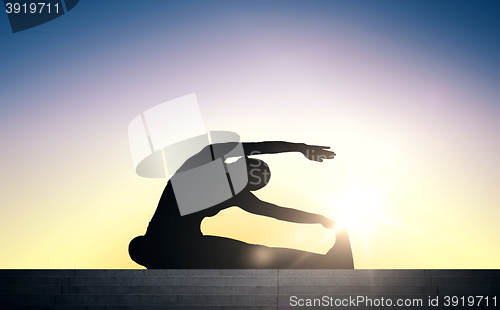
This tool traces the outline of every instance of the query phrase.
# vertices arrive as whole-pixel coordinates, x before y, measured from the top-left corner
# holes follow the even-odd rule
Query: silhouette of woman
[[[304,268],[308,269],[335,268],[354,269],[350,242],[346,230],[336,230],[336,242],[326,255],[316,254],[298,250],[282,248],[272,248],[260,245],[254,245],[228,238],[212,236],[205,236],[201,233],[200,226],[204,218],[216,215],[220,211],[235,205],[248,212],[285,221],[299,223],[319,223],[328,228],[335,229],[336,223],[321,215],[278,206],[261,200],[250,192],[263,188],[269,181],[270,173],[268,165],[261,160],[246,157],[248,172],[248,185],[239,193],[230,199],[214,206],[188,215],[180,215],[171,182],[169,181],[162,195],[155,213],[149,224],[145,235],[134,238],[129,244],[129,254],[135,262],[150,269],[159,268],[218,268],[244,269],[251,268]],[[336,155],[327,147],[285,142],[274,142],[243,143],[245,156],[261,154],[273,154],[285,152],[302,152],[308,159],[320,162],[326,159],[331,159]],[[209,147],[230,148],[235,144],[220,144]],[[196,157],[195,155],[185,163]]]

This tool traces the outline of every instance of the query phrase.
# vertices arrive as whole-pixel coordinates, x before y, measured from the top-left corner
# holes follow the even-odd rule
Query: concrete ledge
[[[339,277],[315,277],[309,276],[305,277],[293,276],[279,276],[279,286],[409,286],[428,286],[432,284],[431,277],[362,277],[358,276],[350,277],[345,276]]]
[[[350,269],[279,269],[279,276],[314,277],[384,277],[421,277],[426,276],[426,270],[388,270]]]
[[[180,276],[184,277],[188,276],[205,277],[228,276],[234,277],[237,276],[278,276],[278,269],[162,269],[154,270],[156,269],[149,270],[145,269],[133,270],[122,270],[118,269],[114,270],[104,269],[97,269],[95,270],[75,270],[74,273],[75,276],[111,277],[115,276],[122,277],[141,277],[148,276],[153,277]]]
[[[73,276],[76,270],[63,269],[59,270],[47,269],[38,269],[40,270],[34,269],[0,269],[0,277],[64,277]]]
[[[464,286],[483,285],[487,284],[492,285],[498,285],[499,283],[500,277],[491,277],[487,276],[479,277],[481,276],[467,277],[443,277],[445,276],[437,277],[432,276],[432,284],[439,285],[453,285],[457,286],[458,285]]]
[[[125,310],[184,310],[192,309],[201,310],[232,310],[236,309],[243,310],[276,310],[278,306],[256,306],[228,305],[224,306],[218,305],[189,305],[185,306],[175,305],[151,306],[118,306],[114,305],[108,306],[88,306],[66,305],[55,305],[49,307],[49,310]],[[47,310],[45,307],[39,310]],[[20,310],[22,309],[12,309],[15,310]],[[21,310],[27,310],[24,308]]]
[[[458,285],[448,286],[438,285],[439,295],[450,296],[467,296],[474,295],[472,296],[483,295],[489,295],[498,296],[497,299],[500,299],[500,282],[497,282],[495,286],[485,285],[468,285],[462,286]],[[500,304],[497,305],[500,307]]]
[[[128,306],[141,305],[157,306],[168,305],[209,305],[258,306],[271,306],[276,305],[277,296],[275,294],[271,295],[203,295],[199,294],[179,295],[154,295],[128,294],[126,295],[62,295],[56,296],[55,304],[66,305],[124,305]]]
[[[68,281],[69,277],[55,277],[39,276],[41,277],[31,276],[28,277],[24,276],[9,276],[5,277],[0,277],[0,285],[21,285],[25,286],[26,285],[58,285],[69,284]]]
[[[491,270],[484,269],[480,270],[426,270],[426,275],[434,277],[469,277],[473,278],[480,277],[500,277],[500,270],[495,270],[497,269]]]
[[[427,295],[438,294],[438,286],[365,286],[293,286],[283,286],[279,285],[279,294],[289,294],[293,295],[302,294],[323,294],[327,295],[348,294],[354,295],[367,294],[429,294]]]
[[[112,277],[73,277],[69,278],[69,285],[88,285],[115,286],[123,285],[132,286],[155,286],[159,285],[166,286],[240,286],[244,285],[255,286],[262,286],[277,285],[278,277],[261,277],[257,276],[253,277],[249,277],[237,276],[233,277],[229,276],[222,277],[174,276],[157,276],[151,277],[147,276],[141,277],[122,277],[114,276]]]
[[[106,294],[217,294],[236,295],[249,294],[253,295],[258,294],[278,294],[278,288],[275,284],[274,286],[62,286],[62,294],[89,294],[93,295]]]
[[[139,270],[0,270],[0,309],[64,310],[68,309],[103,310],[126,309],[137,310],[176,309],[245,309],[251,310],[290,309],[290,297],[320,299],[326,296],[340,299],[359,296],[396,299],[403,298],[420,298],[427,301],[429,297],[459,296],[497,296],[497,307],[500,306],[500,271],[496,270],[283,270],[272,269],[265,270]],[[380,307],[348,307],[344,308],[380,309]],[[437,308],[425,305],[417,309]],[[325,309],[325,307],[309,307],[305,309]]]
[[[62,291],[62,285],[45,285],[41,284],[39,285],[0,285],[0,295],[31,294],[60,294]]]

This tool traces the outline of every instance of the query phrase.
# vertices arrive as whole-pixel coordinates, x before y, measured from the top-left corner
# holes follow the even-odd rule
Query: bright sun
[[[364,187],[356,181],[352,181],[348,191],[343,195],[333,198],[328,199],[333,204],[336,214],[335,219],[340,227],[346,227],[351,233],[355,233],[364,237],[368,236],[372,230],[384,223],[388,223],[388,217],[384,210],[382,203],[382,196],[383,192],[381,190],[377,191]]]

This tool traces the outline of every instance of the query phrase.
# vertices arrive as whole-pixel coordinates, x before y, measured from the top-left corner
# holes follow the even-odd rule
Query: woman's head
[[[247,169],[248,173],[248,183],[247,188],[251,191],[255,191],[262,188],[268,184],[271,174],[269,167],[264,161],[258,159],[250,158],[246,158]]]

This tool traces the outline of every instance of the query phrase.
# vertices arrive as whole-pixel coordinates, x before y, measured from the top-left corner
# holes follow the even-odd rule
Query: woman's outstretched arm
[[[276,205],[268,202],[262,201],[252,194],[246,195],[241,204],[238,204],[238,206],[248,212],[255,214],[274,218],[279,220],[297,223],[306,223],[313,224],[317,223],[322,224],[325,228],[335,229],[337,225],[335,222],[324,216],[290,208],[282,207]]]
[[[333,159],[336,154],[328,149],[331,147],[325,146],[309,145],[302,143],[296,143],[280,141],[265,141],[263,142],[246,142],[242,143],[244,155],[247,156],[263,154],[274,154],[286,152],[300,152],[307,158],[313,161],[321,162],[326,159]],[[211,159],[216,158],[233,150],[238,144],[237,142],[229,142],[225,143],[219,143],[207,146],[187,160],[186,161],[179,170],[180,171],[186,170],[210,162]]]
[[[253,142],[243,143],[244,152],[248,156],[252,155],[267,154],[273,154],[287,152],[300,152],[309,159],[315,161],[321,162],[325,159],[332,159],[336,155],[333,151],[327,150],[331,147],[325,146],[309,145],[302,143],[296,143],[280,141],[267,141],[263,142]]]

